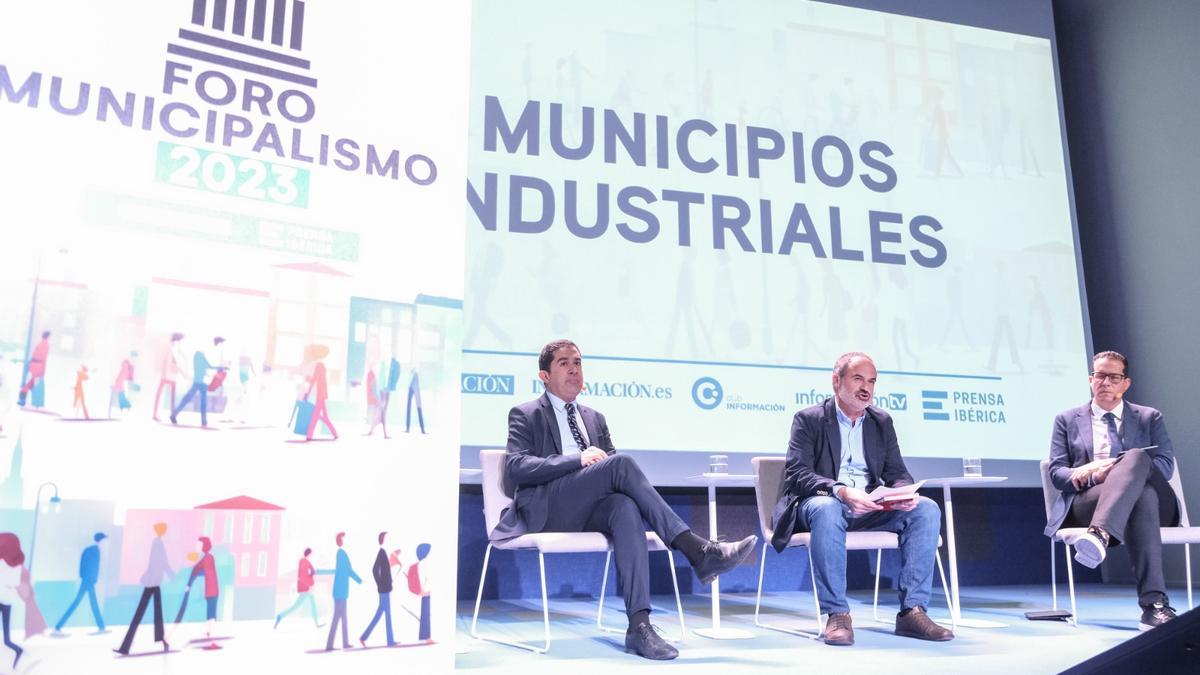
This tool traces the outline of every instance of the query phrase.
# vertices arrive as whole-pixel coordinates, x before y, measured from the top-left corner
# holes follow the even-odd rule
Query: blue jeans
[[[407,395],[406,418],[406,427],[405,431],[408,432],[411,427],[413,402],[415,398],[418,421],[422,433],[425,433],[419,384],[415,379],[409,386]]]
[[[889,531],[898,534],[901,565],[898,581],[899,599],[903,609],[919,606],[927,607],[931,596],[933,574],[941,521],[940,509],[932,500],[922,497],[912,511],[878,511],[855,517],[847,506],[834,497],[816,496],[802,501],[799,511],[799,530],[811,532],[811,556],[818,599],[822,613],[849,613],[846,597],[846,531]]]
[[[393,637],[390,598],[390,593],[386,592],[379,592],[379,604],[373,617],[366,629],[360,637],[360,641],[364,642],[370,635],[381,617],[385,618],[385,623],[387,643],[390,647],[395,642]]]
[[[418,640],[427,640],[431,639],[431,599],[429,595],[424,595],[421,599],[420,624]]]
[[[192,386],[180,401],[172,412],[172,417],[176,417],[188,404],[195,395],[199,393],[200,399],[200,404],[201,422],[202,426],[207,426],[207,420],[206,416],[207,406],[207,395],[208,391],[207,386],[204,382],[193,383]]]
[[[105,626],[100,608],[96,596],[94,583],[82,583],[76,596],[64,614],[55,626],[55,630],[60,631],[67,622],[85,595],[89,598],[91,609],[98,628],[101,632],[105,630]]]

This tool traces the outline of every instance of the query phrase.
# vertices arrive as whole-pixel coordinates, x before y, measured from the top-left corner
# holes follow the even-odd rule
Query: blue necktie
[[[1110,444],[1110,451],[1109,456],[1112,458],[1119,456],[1123,451],[1122,443],[1116,426],[1114,413],[1108,412],[1102,417],[1106,420],[1108,437]]]
[[[588,446],[583,437],[575,418],[575,407],[573,403],[566,403],[565,408],[568,418],[569,427],[573,438],[578,447],[580,452],[588,448]]]

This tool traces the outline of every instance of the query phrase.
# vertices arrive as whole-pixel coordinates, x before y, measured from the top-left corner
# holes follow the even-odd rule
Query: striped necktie
[[[573,403],[566,403],[565,408],[568,418],[568,424],[573,438],[578,447],[580,452],[587,449],[588,445],[584,439],[575,417],[575,407]]]

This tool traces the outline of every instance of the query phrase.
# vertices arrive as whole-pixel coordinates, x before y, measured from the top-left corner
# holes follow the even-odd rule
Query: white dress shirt
[[[1124,408],[1124,404],[1121,400],[1112,411],[1106,411],[1093,401],[1091,405],[1092,415],[1092,426],[1094,459],[1108,459],[1111,455],[1111,444],[1109,439],[1107,421],[1103,418],[1108,412],[1112,412],[1115,418],[1116,427],[1119,434],[1122,429],[1122,424]]]

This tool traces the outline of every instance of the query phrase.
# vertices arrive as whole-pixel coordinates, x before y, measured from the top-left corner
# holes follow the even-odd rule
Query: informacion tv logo
[[[946,402],[948,395],[948,391],[926,390],[922,390],[922,399],[923,417],[925,420],[938,421],[949,421],[950,415],[946,408]]]
[[[712,410],[719,406],[724,396],[723,388],[719,382],[714,378],[705,376],[696,380],[692,388],[692,398],[696,405],[702,409],[707,410]]]

